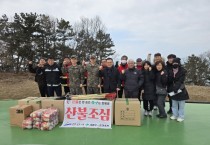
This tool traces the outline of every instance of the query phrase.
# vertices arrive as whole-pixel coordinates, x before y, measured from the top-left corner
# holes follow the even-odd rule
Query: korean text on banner
[[[112,101],[100,100],[65,100],[64,105],[64,121],[61,127],[68,128],[94,128],[111,129],[111,119]]]

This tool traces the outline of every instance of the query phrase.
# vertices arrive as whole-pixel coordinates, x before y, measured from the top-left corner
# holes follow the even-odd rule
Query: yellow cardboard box
[[[115,125],[120,125],[137,126],[141,126],[141,116],[140,103],[138,99],[134,99],[128,98],[130,99],[122,98],[117,98],[115,102]]]
[[[33,109],[33,111],[34,111],[38,110],[42,108],[41,106],[42,104],[41,105],[42,99],[37,97],[35,98],[27,98],[19,100],[18,101],[18,105],[21,105],[19,106],[24,105],[31,105]]]
[[[31,114],[33,110],[32,111],[32,106],[30,105],[15,105],[17,106],[10,107],[9,111],[10,115],[10,122],[11,126],[17,126],[22,127],[22,124],[23,120],[30,116],[30,114]]]

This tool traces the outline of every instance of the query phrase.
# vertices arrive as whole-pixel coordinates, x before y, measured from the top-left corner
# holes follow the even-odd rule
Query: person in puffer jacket
[[[51,57],[49,57],[47,62],[49,63],[46,65],[44,69],[40,69],[40,68],[37,69],[37,73],[38,75],[44,73],[46,77],[47,87],[49,95],[53,97],[55,91],[56,95],[60,97],[62,94],[61,83],[61,79],[60,77],[62,76],[62,72],[60,66],[55,63],[53,58]]]
[[[144,76],[144,81],[142,89],[142,93],[143,105],[145,111],[144,115],[147,116],[152,116],[152,112],[154,105],[154,100],[156,96],[155,81],[155,74],[153,70],[152,71],[152,66],[150,62],[149,61],[145,61],[143,64],[143,68],[142,72]]]
[[[142,72],[136,69],[134,63],[135,65],[134,60],[131,60],[131,58],[128,62],[128,68],[127,70],[123,70],[121,76],[121,80],[125,82],[124,89],[125,94],[125,98],[138,98],[139,96],[139,90],[142,86],[144,81],[144,76],[143,78]]]
[[[185,80],[187,72],[182,66],[181,63],[181,59],[179,58],[175,58],[173,61],[173,68],[169,73],[169,84],[171,84],[172,88],[171,87],[171,92],[169,93],[171,97],[172,101],[172,108],[173,114],[170,118],[173,120],[178,120],[176,121],[180,122],[184,121],[185,113],[184,115],[185,101],[189,99],[189,95],[187,90],[185,86]]]

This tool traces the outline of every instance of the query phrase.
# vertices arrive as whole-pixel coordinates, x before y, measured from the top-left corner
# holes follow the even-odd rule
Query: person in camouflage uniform
[[[90,63],[85,66],[84,65],[85,70],[87,73],[87,94],[99,94],[99,83],[100,85],[99,80],[99,66],[96,62],[96,56],[94,55],[93,54],[90,58]]]
[[[84,69],[81,65],[77,65],[77,56],[73,55],[71,58],[71,63],[73,64],[69,67],[68,71],[69,75],[69,80],[70,94],[75,95],[81,95],[82,93],[82,88],[84,80]]]

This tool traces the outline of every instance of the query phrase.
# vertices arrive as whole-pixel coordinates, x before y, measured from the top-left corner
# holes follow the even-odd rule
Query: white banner
[[[65,100],[64,103],[64,121],[61,127],[68,128],[96,128],[111,129],[111,127],[112,101],[100,100]]]

